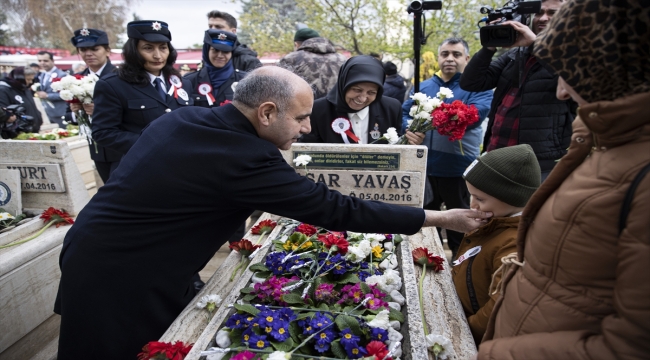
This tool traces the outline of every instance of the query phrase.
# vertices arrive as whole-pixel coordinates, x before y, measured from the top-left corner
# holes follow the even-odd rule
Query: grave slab
[[[63,140],[51,141],[13,141],[0,141],[0,169],[14,169],[20,172],[23,206],[24,212],[39,213],[49,207],[53,207],[65,210],[75,217],[90,199],[79,170],[69,149],[68,142]]]
[[[384,145],[312,144],[295,143],[290,150],[282,151],[285,161],[296,169],[296,172],[316,182],[324,183],[329,188],[340,192],[345,195],[357,197],[366,200],[375,200],[394,204],[418,207],[423,208],[427,152],[426,146],[399,145]],[[309,155],[313,160],[306,166],[296,166],[292,160],[302,155]]]
[[[0,169],[0,207],[11,214],[16,216],[22,213],[22,198],[20,176],[19,170]]]

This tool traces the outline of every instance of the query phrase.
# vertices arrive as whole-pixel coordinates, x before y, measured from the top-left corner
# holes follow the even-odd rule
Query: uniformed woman
[[[75,31],[71,42],[78,52],[87,67],[87,68],[79,74],[86,76],[92,74],[101,79],[106,78],[116,70],[115,66],[111,64],[109,57],[111,52],[108,36],[104,31],[90,28],[83,28]],[[90,155],[103,182],[107,182],[109,175],[112,162],[118,162],[121,158],[122,154],[118,152],[106,149],[104,147],[94,143],[91,133],[88,139],[90,143],[89,149]],[[70,108],[74,114],[83,109],[86,114],[93,117],[95,116],[94,107],[94,103],[87,104],[71,103]],[[80,130],[85,126],[80,125]]]
[[[382,96],[385,73],[381,62],[371,56],[356,56],[346,61],[341,67],[337,82],[325,98],[317,99],[314,103],[311,118],[311,133],[303,136],[300,142],[332,143],[369,144],[382,137],[389,127],[394,127],[398,133],[401,129],[401,107],[399,101],[392,98]],[[377,143],[387,143],[382,140]]]
[[[232,60],[232,52],[236,46],[237,36],[233,33],[221,30],[210,29],[205,32],[202,58],[204,65],[200,71],[186,75],[185,79],[191,81],[191,96],[196,106],[208,107],[219,106],[232,100],[236,83],[246,75],[246,72],[240,71],[234,68]]]
[[[137,140],[142,130],[150,123],[159,117],[180,107],[194,105],[189,95],[190,83],[180,78],[179,73],[172,67],[178,54],[171,44],[171,35],[166,22],[151,20],[144,20],[127,23],[127,34],[129,38],[122,49],[123,63],[117,72],[101,79],[97,82],[94,92],[94,115],[92,121],[92,137],[101,145],[124,156]],[[119,160],[111,162],[110,172],[112,173],[119,164]]]

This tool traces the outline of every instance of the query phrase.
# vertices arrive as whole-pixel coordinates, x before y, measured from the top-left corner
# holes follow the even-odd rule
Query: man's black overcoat
[[[160,118],[145,130],[108,181],[83,209],[65,238],[60,260],[62,275],[55,311],[62,314],[58,360],[97,359],[135,359],[142,346],[159,338],[194,296],[191,279],[215,253],[255,208],[335,230],[411,234],[417,232],[424,223],[424,210],[350,198],[299,175],[284,160],[278,149],[269,142],[260,138],[251,124],[232,104],[209,109],[194,107],[180,109]]]

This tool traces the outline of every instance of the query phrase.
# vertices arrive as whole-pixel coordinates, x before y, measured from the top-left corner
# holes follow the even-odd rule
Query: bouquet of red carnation
[[[138,354],[138,360],[183,360],[191,350],[193,344],[187,345],[180,341],[175,342],[174,344],[163,342],[151,341],[142,348],[142,352]]]
[[[462,154],[462,142],[461,140],[465,133],[467,126],[471,125],[479,120],[479,116],[477,108],[473,105],[467,105],[458,100],[454,100],[451,104],[443,103],[432,112],[433,124],[440,135],[449,136],[449,141],[454,141],[458,140],[460,144]]]

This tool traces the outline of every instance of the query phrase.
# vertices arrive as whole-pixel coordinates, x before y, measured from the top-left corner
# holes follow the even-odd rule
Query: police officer
[[[166,22],[152,20],[133,21],[127,24],[128,39],[122,50],[124,62],[117,72],[100,79],[96,85],[94,95],[95,106],[92,127],[93,138],[101,145],[124,156],[138,139],[143,128],[162,115],[181,107],[193,105],[193,100],[189,96],[188,92],[191,87],[189,81],[181,80],[180,75],[173,67],[178,54],[171,43],[171,35]],[[111,162],[110,173],[119,165],[119,159]]]
[[[109,57],[111,52],[108,36],[104,31],[88,28],[75,30],[74,35],[71,39],[71,43],[76,47],[79,54],[87,67],[80,74],[86,76],[91,74],[96,76],[101,79],[105,78],[115,71],[115,66],[111,64]],[[93,141],[91,131],[84,125],[80,125],[80,130],[87,135],[90,145],[90,156],[94,161],[97,170],[102,180],[107,182],[110,171],[111,162],[119,162],[122,154],[113,150],[107,149]],[[71,103],[70,108],[72,111],[69,116],[76,122],[76,113],[82,110],[91,117],[95,116],[94,103],[86,104]]]
[[[208,107],[219,106],[227,100],[231,101],[233,97],[235,87],[237,82],[246,76],[246,72],[240,71],[234,68],[232,58],[233,50],[236,48],[237,36],[233,33],[222,30],[210,29],[205,32],[202,59],[205,65],[197,72],[186,75],[185,78],[191,82],[191,96],[196,106]]]

